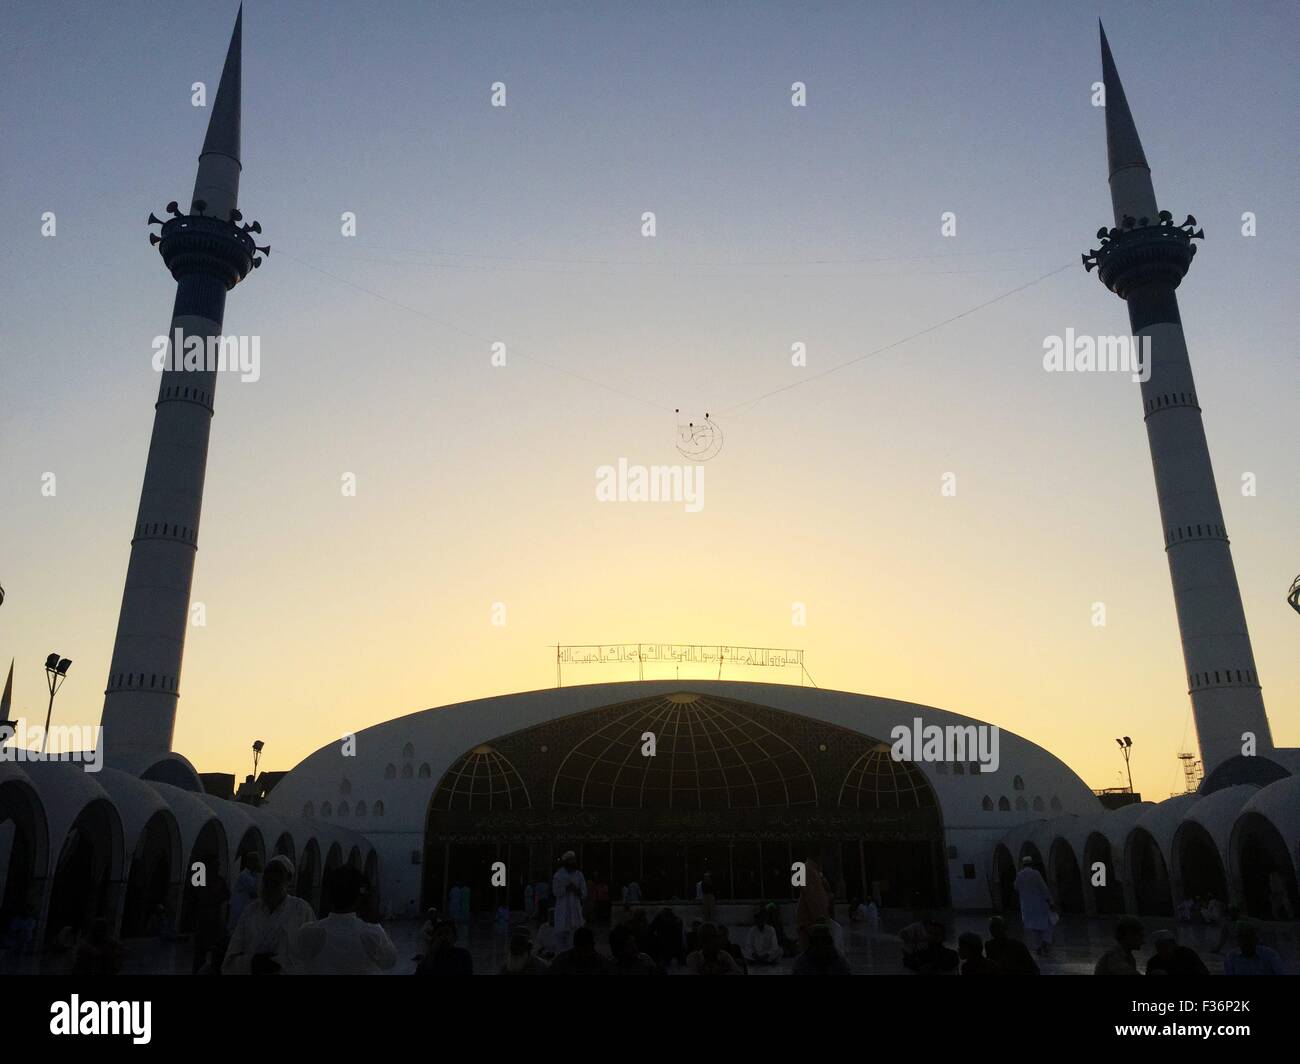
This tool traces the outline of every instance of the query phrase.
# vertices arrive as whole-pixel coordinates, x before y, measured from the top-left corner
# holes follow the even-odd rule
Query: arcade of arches
[[[423,886],[424,905],[443,907],[451,887],[469,884],[472,908],[522,907],[526,884],[550,880],[560,853],[573,848],[588,878],[609,884],[612,899],[631,881],[639,883],[643,901],[694,899],[694,884],[708,871],[719,900],[791,899],[791,865],[817,860],[840,896],[877,894],[884,906],[947,904],[941,816],[936,796],[919,769],[891,758],[888,745],[846,729],[782,711],[714,696],[683,693],[641,699],[561,718],[492,740],[463,753],[449,768],[431,795],[426,821]],[[491,867],[497,861],[505,862],[508,887],[490,889]],[[642,753],[649,734],[654,736],[655,756]]]
[[[185,934],[194,931],[198,894],[188,871],[198,864],[231,882],[232,872],[247,855],[256,854],[264,860],[279,853],[295,861],[298,873],[292,889],[324,916],[331,909],[321,885],[324,870],[346,862],[361,870],[375,892],[379,884],[378,854],[360,835],[344,832],[348,847],[334,840],[323,855],[317,837],[308,834],[300,855],[290,830],[264,831],[263,827],[283,829],[283,822],[243,827],[237,834],[215,815],[204,822],[186,848],[173,810],[156,809],[139,828],[128,848],[119,808],[107,795],[86,801],[60,837],[52,839],[40,792],[24,778],[0,778],[0,940],[17,920],[36,919],[38,941],[50,942],[66,928],[84,933],[98,917],[108,921],[111,932],[125,938],[156,934],[163,927]]]
[[[1210,834],[1198,821],[1186,820],[1177,829],[1171,842],[1169,864],[1152,834],[1138,826],[1130,830],[1124,848],[1128,877],[1121,880],[1110,840],[1099,832],[1092,832],[1085,841],[1082,866],[1069,842],[1059,837],[1053,841],[1046,862],[1038,847],[1026,841],[1014,855],[1005,843],[998,843],[993,852],[993,900],[996,908],[1016,912],[1019,903],[1013,884],[1022,859],[1029,857],[1048,882],[1060,911],[1068,915],[1114,915],[1130,912],[1143,916],[1170,917],[1178,900],[1217,898],[1222,901],[1240,896],[1244,914],[1262,920],[1289,918],[1284,913],[1300,913],[1300,888],[1288,856],[1285,843],[1273,823],[1253,812],[1240,818],[1232,834],[1232,862],[1239,876],[1240,894],[1232,889],[1224,863]],[[1109,871],[1105,885],[1093,885],[1091,871],[1099,865]]]

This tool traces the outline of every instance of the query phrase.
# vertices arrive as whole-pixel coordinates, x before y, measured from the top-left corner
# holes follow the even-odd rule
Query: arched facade
[[[1138,825],[1129,835],[1125,855],[1125,863],[1129,871],[1131,888],[1134,895],[1133,904],[1138,914],[1148,916],[1173,916],[1174,906],[1166,859],[1154,836],[1146,829]]]
[[[1229,836],[1228,857],[1230,888],[1250,915],[1270,919],[1296,919],[1300,914],[1300,890],[1297,886],[1297,873],[1300,860],[1300,777],[1293,776],[1261,788],[1242,807]]]
[[[0,927],[8,928],[15,917],[29,915],[37,918],[45,892],[49,862],[49,832],[44,809],[35,786],[22,769],[9,763],[0,763],[0,852],[6,856],[0,868]]]
[[[1123,912],[1168,917],[1184,899],[1203,904],[1212,897],[1262,920],[1293,920],[1300,911],[1300,890],[1297,886],[1297,862],[1300,858],[1300,777],[1283,775],[1274,760],[1259,768],[1242,759],[1227,773],[1218,773],[1213,785],[1157,803],[1135,803],[1085,816],[1044,821],[1040,830],[1024,824],[1004,834],[990,849],[988,859],[994,904],[1006,903],[1004,883],[1012,856],[1035,840],[1050,835],[1048,884],[1064,912],[1074,911],[1077,882],[1084,912],[1090,915],[1111,915]],[[1067,849],[1083,856],[1076,875]]]
[[[1183,898],[1205,900],[1213,897],[1225,903],[1228,896],[1228,884],[1224,863],[1212,837],[1202,825],[1192,820],[1186,820],[1176,829],[1171,845],[1171,866],[1174,879],[1179,885],[1179,901]]]
[[[107,919],[111,928],[120,920],[125,856],[121,821],[111,801],[105,796],[92,799],[81,807],[65,833],[53,867],[44,923],[47,941],[68,926],[77,934],[86,933],[97,918]]]
[[[393,911],[413,914],[461,878],[479,910],[495,904],[490,869],[500,859],[508,869],[503,898],[521,896],[526,881],[549,878],[560,847],[580,849],[584,870],[618,886],[624,868],[636,870],[641,887],[681,898],[708,869],[718,889],[738,898],[768,892],[790,877],[790,840],[808,840],[834,884],[848,895],[878,887],[884,900],[913,892],[966,909],[988,904],[987,848],[1010,827],[1039,819],[1028,809],[982,807],[982,797],[1039,796],[1058,815],[1088,815],[1098,802],[1079,778],[1051,754],[1006,730],[999,730],[999,764],[979,764],[973,744],[949,760],[895,761],[887,747],[898,728],[961,731],[973,741],[981,722],[931,707],[839,691],[736,681],[647,681],[562,688],[499,696],[399,717],[359,732],[354,756],[343,756],[337,743],[320,748],[277,783],[269,807],[284,816],[339,803],[341,780],[349,780],[351,809],[364,802],[368,815],[347,820],[380,851],[384,898]],[[909,839],[884,825],[920,818],[939,825]],[[653,759],[641,754],[646,733],[655,735]],[[918,793],[934,803],[926,812],[911,808]],[[654,829],[651,834],[634,830],[641,820]],[[429,848],[455,845],[450,855]]]
[[[294,889],[295,894],[307,901],[319,912],[320,895],[323,871],[319,844],[316,838],[311,838],[304,848],[297,866],[297,872]]]
[[[1065,838],[1058,835],[1053,841],[1049,851],[1048,866],[1048,881],[1061,912],[1067,915],[1082,915],[1086,912],[1081,869],[1072,844]]]
[[[219,879],[229,884],[240,860],[254,851],[264,858],[281,852],[294,860],[300,845],[313,845],[318,867],[308,884],[309,893],[319,892],[319,833],[378,880],[380,859],[368,839],[341,827],[281,817],[264,808],[232,802],[155,779],[143,779],[122,770],[105,768],[93,773],[70,761],[24,762],[0,762],[0,915],[6,928],[15,915],[30,914],[37,920],[35,942],[46,944],[66,928],[81,934],[97,919],[107,920],[111,934],[127,939],[168,930],[192,932],[204,885],[220,890]],[[169,772],[184,780],[183,760],[163,759]]]

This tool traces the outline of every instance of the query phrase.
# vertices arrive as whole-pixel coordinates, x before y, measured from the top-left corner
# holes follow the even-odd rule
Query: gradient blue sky
[[[282,768],[344,731],[427,706],[553,682],[546,643],[645,639],[806,647],[819,684],[924,702],[994,720],[1052,748],[1097,787],[1116,784],[1112,735],[1135,736],[1137,784],[1158,799],[1173,788],[1189,710],[1138,393],[1126,378],[1043,374],[1044,335],[1125,331],[1124,306],[1076,268],[890,352],[724,416],[725,451],[708,466],[706,511],[595,504],[592,470],[605,462],[675,462],[672,408],[718,412],[907,335],[1073,261],[1110,219],[1102,112],[1089,102],[1100,68],[1095,20],[1103,16],[1164,208],[1195,214],[1209,236],[1179,297],[1275,738],[1300,745],[1299,623],[1283,596],[1300,565],[1296,341],[1297,16],[1294,4],[311,4],[249,1],[244,15],[243,211],[263,222],[273,257],[227,301],[226,330],[262,336],[262,381],[219,384],[195,587],[210,624],[189,634],[176,743],[204,770],[242,768],[254,732]],[[0,10],[0,210],[8,245],[0,263],[0,583],[0,657],[18,656],[18,711],[40,708],[43,656],[54,647],[77,660],[58,713],[65,722],[97,722],[157,390],[149,342],[167,327],[174,287],[146,240],[145,215],[189,194],[208,112],[189,105],[192,81],[215,88],[236,6],[229,3],[5,3]],[[489,368],[487,340],[510,344],[510,367]],[[606,390],[516,356],[529,355],[618,389]],[[808,344],[809,369],[789,367],[791,342]],[[340,499],[341,472],[358,473],[358,498]],[[507,628],[488,625],[491,602],[509,604]],[[938,496],[943,472],[959,474],[957,499]],[[339,214],[357,212],[357,238],[339,236]],[[808,108],[789,106],[794,80],[808,83]],[[489,107],[492,82],[506,82],[509,107]],[[57,212],[58,237],[40,237],[41,212]],[[808,603],[808,628],[790,627],[794,601]],[[941,212],[957,213],[957,237],[940,237]],[[644,210],[657,212],[658,237],[639,235]],[[1239,235],[1242,211],[1257,213],[1258,236]],[[44,471],[59,475],[56,499],[39,494]],[[1257,474],[1258,496],[1240,496],[1241,472]],[[1110,610],[1105,630],[1089,624],[1096,600]]]

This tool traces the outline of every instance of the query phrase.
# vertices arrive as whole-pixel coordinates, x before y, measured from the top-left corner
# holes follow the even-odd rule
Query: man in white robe
[[[318,921],[307,923],[289,935],[289,949],[297,974],[356,975],[376,974],[393,969],[397,958],[396,949],[385,930],[377,923],[371,923],[361,918],[357,911],[367,887],[364,875],[351,865],[345,864],[332,869],[326,876],[325,887],[332,906],[330,915]]]
[[[782,958],[783,954],[775,929],[767,921],[766,914],[760,910],[756,916],[754,923],[749,929],[747,941],[744,952],[747,961],[754,964],[765,965],[775,964]]]
[[[222,974],[295,974],[295,963],[290,947],[290,936],[304,925],[314,920],[315,915],[308,902],[287,893],[294,878],[294,866],[286,856],[278,855],[268,863],[260,882],[259,897],[246,906],[233,932],[222,967]]]
[[[1014,887],[1018,895],[1022,920],[1025,931],[1037,940],[1036,952],[1042,955],[1051,946],[1054,908],[1049,888],[1041,874],[1034,868],[1032,858],[1027,856],[1022,861],[1022,868],[1015,878]]]
[[[573,944],[573,932],[584,925],[583,904],[587,894],[587,887],[584,875],[579,869],[575,851],[567,851],[562,858],[562,867],[554,874],[552,882],[552,893],[554,897],[554,922],[557,954],[571,948]]]

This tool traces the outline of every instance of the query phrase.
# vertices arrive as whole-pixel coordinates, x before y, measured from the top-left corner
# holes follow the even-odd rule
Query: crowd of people
[[[1248,921],[1239,921],[1234,926],[1237,945],[1224,956],[1224,975],[1286,975],[1286,967],[1277,951],[1260,943],[1256,926]],[[1146,937],[1145,927],[1136,917],[1124,916],[1117,921],[1114,944],[1096,963],[1094,975],[1140,975],[1137,953],[1143,947]],[[1159,929],[1152,937],[1153,953],[1145,960],[1146,975],[1209,975],[1208,968],[1192,948],[1178,943],[1173,932]]]
[[[787,939],[778,922],[772,922],[767,907],[760,908],[741,943],[732,940],[730,929],[724,924],[695,919],[688,930],[681,919],[670,907],[661,908],[652,919],[640,908],[609,929],[607,951],[599,949],[594,928],[582,923],[568,934],[569,947],[558,950],[553,910],[534,934],[528,922],[518,924],[510,931],[505,960],[497,972],[506,975],[664,975],[678,969],[682,974],[709,975],[743,975],[758,967],[772,967],[790,958],[792,974],[850,974],[850,965],[838,947],[829,920],[810,925],[805,946],[800,949]],[[455,920],[433,914],[422,932],[427,949],[420,957],[414,974],[475,974],[472,954],[457,942],[459,926]]]
[[[788,937],[775,902],[759,906],[740,941],[733,941],[730,928],[714,919],[717,901],[711,875],[706,871],[696,885],[695,896],[701,915],[688,927],[672,907],[666,905],[650,916],[640,903],[639,884],[629,883],[622,889],[623,917],[609,930],[607,951],[601,950],[587,916],[602,913],[601,903],[609,900],[608,887],[592,901],[592,891],[573,851],[567,851],[550,883],[531,885],[525,899],[534,916],[510,929],[505,959],[498,974],[557,975],[596,974],[656,975],[678,970],[687,975],[744,975],[754,968],[771,967],[789,959],[792,974],[851,974],[843,949],[844,930],[833,919],[830,886],[815,864],[808,864],[807,879],[795,912],[795,937]],[[431,910],[420,935],[424,946],[415,974],[474,974],[473,955],[456,941],[465,921]],[[874,901],[869,907],[858,903],[853,911],[861,919],[877,919]]]
[[[1009,935],[1005,919],[995,915],[990,921],[987,941],[974,931],[960,934],[955,951],[945,944],[946,928],[943,921],[933,918],[922,918],[904,927],[898,935],[903,946],[903,966],[918,974],[1007,975],[1041,975],[1035,955],[1025,943]],[[1194,949],[1178,942],[1175,932],[1162,928],[1151,936],[1151,952],[1143,964],[1137,955],[1146,941],[1146,928],[1136,917],[1125,916],[1116,921],[1115,943],[1095,962],[1094,975],[1208,975],[1210,971]],[[1257,926],[1245,920],[1235,924],[1236,946],[1224,958],[1224,975],[1285,975],[1287,967],[1277,951],[1259,942]]]
[[[504,963],[491,965],[500,974],[659,974],[738,975],[781,968],[792,974],[851,974],[843,928],[836,920],[832,889],[816,863],[808,862],[793,913],[793,934],[788,934],[778,903],[761,903],[735,933],[720,919],[712,878],[706,871],[695,886],[696,916],[688,925],[673,907],[643,908],[637,883],[623,886],[621,914],[608,932],[606,950],[599,948],[592,924],[612,916],[608,884],[596,891],[568,850],[549,882],[531,885],[523,921],[502,906],[496,923],[505,940]],[[396,970],[399,952],[381,924],[366,876],[349,864],[327,870],[323,884],[326,915],[318,920],[309,902],[293,893],[295,870],[291,859],[277,855],[264,865],[257,854],[248,854],[230,888],[219,875],[195,892],[192,971],[197,974],[376,974]],[[920,913],[898,932],[903,968],[915,974],[1040,975],[1039,958],[1049,955],[1058,914],[1044,879],[1027,858],[1015,881],[1026,942],[1014,936],[1000,915],[989,920],[987,938],[969,930],[958,936],[955,950],[947,946],[948,926],[939,917]],[[1196,951],[1165,928],[1150,935],[1150,954],[1141,959],[1147,930],[1139,919],[1125,915],[1116,922],[1114,943],[1094,964],[1097,975],[1207,975],[1210,971]],[[459,941],[472,916],[468,886],[458,884],[449,891],[446,913],[430,910],[418,936],[415,975],[475,975],[475,956]],[[1287,967],[1275,949],[1261,943],[1254,923],[1235,920],[1210,898],[1195,900],[1194,918],[1224,927],[1217,953],[1233,928],[1237,945],[1223,957],[1224,974],[1284,974]],[[74,974],[101,975],[121,972],[124,950],[100,917],[82,935],[56,936],[52,947],[70,955]],[[850,925],[865,925],[867,944],[876,942],[881,913],[875,900],[854,899],[848,905]],[[171,937],[164,912],[150,919],[159,937]],[[1187,922],[1187,907],[1179,906],[1178,922]]]

